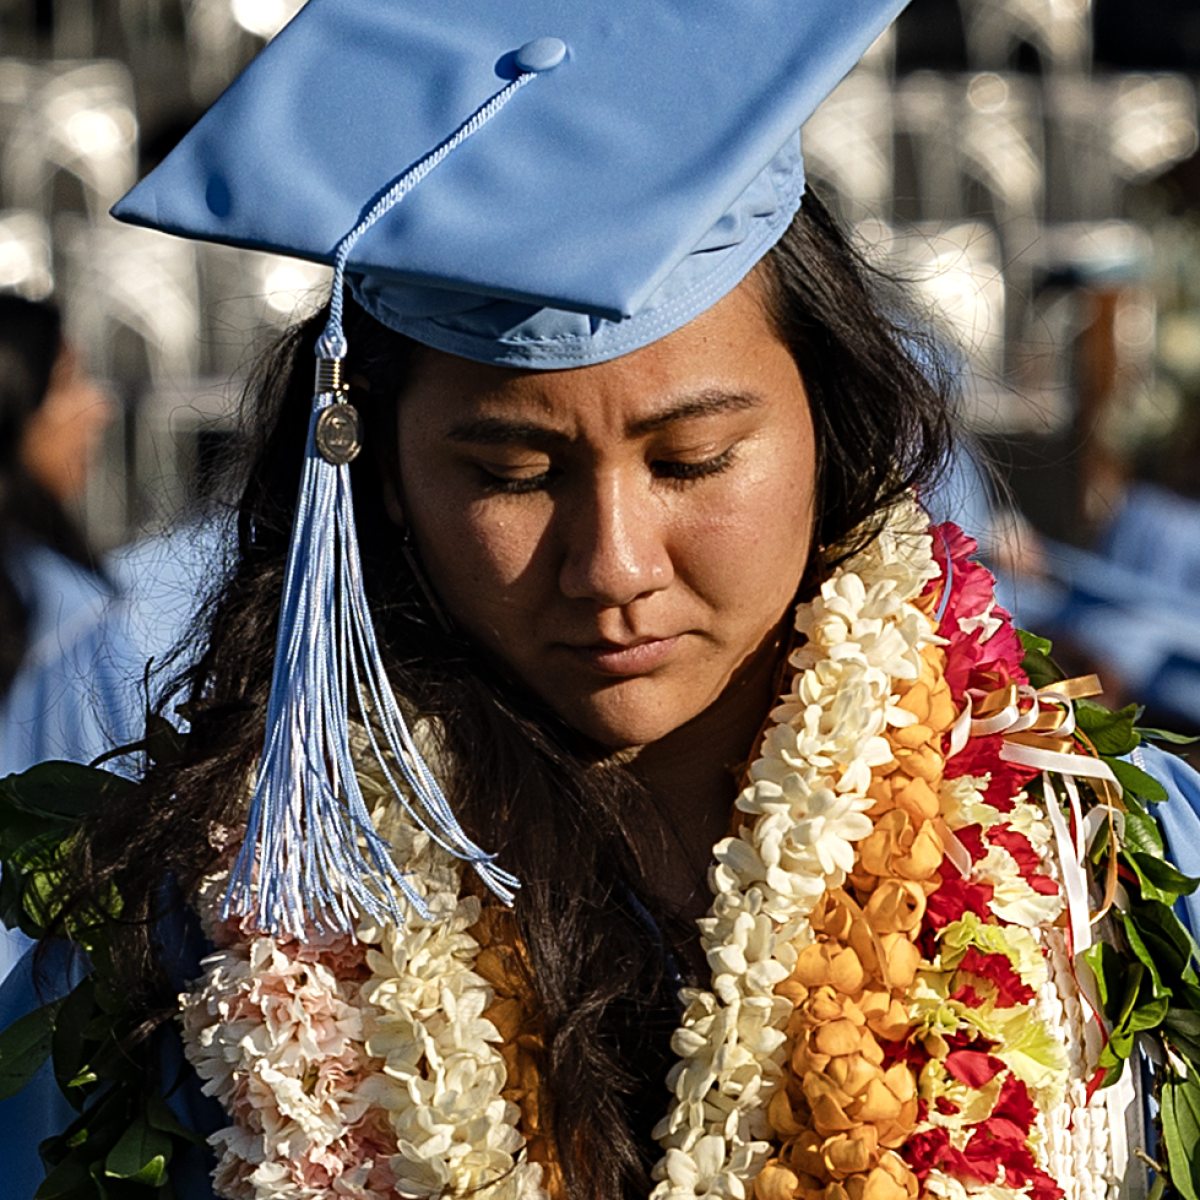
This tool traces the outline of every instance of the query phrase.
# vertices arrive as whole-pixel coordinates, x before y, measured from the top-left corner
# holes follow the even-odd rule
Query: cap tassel
[[[317,379],[304,466],[287,561],[263,754],[249,808],[245,838],[231,873],[222,914],[250,917],[262,932],[304,939],[312,929],[352,933],[359,918],[402,922],[401,896],[425,917],[429,915],[420,896],[373,825],[358,781],[350,742],[350,699],[356,702],[373,755],[397,800],[440,847],[472,866],[486,887],[507,904],[520,884],[465,834],[416,744],[390,687],[365,596],[350,486],[349,464],[359,449],[357,413],[347,401],[341,369],[347,350],[343,327],[344,277],[349,256],[357,241],[453,150],[490,120],[535,73],[520,74],[475,112],[452,136],[394,182],[373,203],[336,249],[329,321],[317,347]]]

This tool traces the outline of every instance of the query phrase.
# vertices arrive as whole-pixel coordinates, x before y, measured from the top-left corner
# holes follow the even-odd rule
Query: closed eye
[[[682,486],[719,475],[731,467],[736,459],[737,448],[736,443],[717,454],[700,460],[658,459],[651,461],[650,468],[654,478],[673,486]],[[550,466],[543,470],[517,474],[509,473],[513,468],[504,469],[476,464],[482,488],[487,495],[525,495],[548,490],[563,474],[561,467]]]
[[[664,459],[656,460],[651,464],[655,477],[674,484],[683,484],[719,475],[734,464],[737,448],[735,443],[718,454],[701,460],[684,460]]]
[[[509,474],[477,464],[482,489],[486,494],[523,495],[547,489],[560,472],[555,468],[549,467],[544,470],[531,473],[517,474]]]

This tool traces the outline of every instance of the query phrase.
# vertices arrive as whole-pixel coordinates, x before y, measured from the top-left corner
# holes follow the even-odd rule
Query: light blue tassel
[[[341,369],[347,350],[343,327],[344,275],[355,243],[435,167],[498,112],[536,74],[519,75],[473,114],[453,135],[382,192],[336,249],[329,321],[317,346],[317,382],[301,484],[287,561],[264,748],[248,814],[245,838],[231,873],[222,915],[249,917],[262,932],[304,939],[311,930],[353,932],[358,917],[402,922],[401,897],[427,917],[425,905],[373,825],[359,785],[350,746],[350,699],[356,701],[371,749],[396,799],[440,847],[471,865],[487,887],[506,904],[512,902],[518,882],[465,834],[415,743],[387,679],[365,597],[350,487],[349,460],[355,451],[340,455],[317,435],[332,414],[352,429],[357,420],[344,398]]]

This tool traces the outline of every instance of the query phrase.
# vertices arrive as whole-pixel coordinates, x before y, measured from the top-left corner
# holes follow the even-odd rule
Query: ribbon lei
[[[1056,682],[1040,689],[1013,683],[989,693],[968,694],[964,707],[950,732],[949,756],[959,753],[971,736],[1002,735],[1000,760],[1041,771],[1047,812],[1056,843],[1066,903],[1071,963],[1079,988],[1086,1021],[1088,1050],[1093,1063],[1104,1041],[1097,988],[1092,973],[1080,955],[1093,943],[1092,928],[1109,910],[1117,893],[1117,846],[1123,831],[1123,813],[1119,807],[1122,787],[1109,766],[1097,756],[1079,752],[1074,700],[1098,694],[1102,689],[1095,674]],[[1097,911],[1091,912],[1087,866],[1088,848],[1101,820],[1107,821],[1111,845],[1103,898]],[[1099,794],[1100,803],[1085,815],[1077,780],[1086,778]],[[1054,782],[1054,775],[1060,775],[1069,821]]]
[[[356,706],[370,750],[395,798],[440,848],[471,865],[486,887],[505,903],[511,903],[519,882],[464,833],[419,748],[391,688],[366,599],[354,519],[349,464],[358,451],[358,416],[347,402],[342,366],[348,350],[343,327],[344,284],[350,254],[360,238],[454,151],[495,117],[516,93],[538,76],[532,71],[517,76],[475,111],[452,135],[384,188],[336,247],[329,321],[317,345],[317,377],[304,466],[286,567],[264,748],[248,812],[246,834],[232,871],[221,915],[250,918],[260,931],[305,940],[313,930],[353,934],[358,920],[403,923],[402,900],[428,917],[421,893],[392,858],[391,848],[374,826],[357,778],[351,740],[351,707]]]

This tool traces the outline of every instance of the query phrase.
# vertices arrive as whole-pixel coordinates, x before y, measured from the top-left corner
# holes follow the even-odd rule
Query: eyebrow
[[[674,423],[753,409],[763,404],[763,398],[756,393],[710,389],[689,396],[661,411],[630,423],[626,428],[626,436],[637,437],[658,432]],[[446,434],[450,440],[477,445],[518,445],[540,447],[559,445],[569,440],[566,434],[547,426],[527,421],[485,416],[466,420],[455,425]]]
[[[683,399],[665,410],[634,422],[627,427],[627,435],[639,436],[659,431],[668,426],[677,422],[748,410],[760,406],[763,402],[762,396],[749,392],[731,392],[720,389],[709,389]]]

